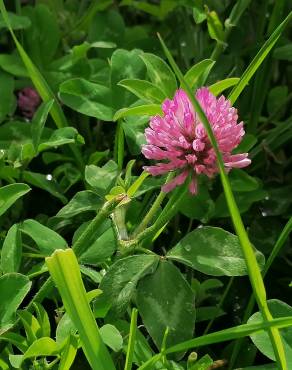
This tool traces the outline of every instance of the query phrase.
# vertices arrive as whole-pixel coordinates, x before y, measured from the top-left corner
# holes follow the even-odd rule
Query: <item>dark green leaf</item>
[[[168,252],[167,257],[185,264],[205,274],[213,276],[242,276],[247,274],[246,264],[245,261],[238,237],[222,229],[215,227],[206,226],[195,230],[186,235],[177,245]],[[255,250],[258,262],[262,268],[264,264],[264,256],[259,252]]]
[[[156,345],[160,349],[165,331],[168,327],[169,331],[167,337],[167,347],[192,338],[195,324],[195,317],[194,294],[190,287],[178,269],[173,265],[165,260],[161,260],[158,267],[154,273],[145,277],[138,283],[137,292],[137,303],[139,312],[142,316],[143,322]]]

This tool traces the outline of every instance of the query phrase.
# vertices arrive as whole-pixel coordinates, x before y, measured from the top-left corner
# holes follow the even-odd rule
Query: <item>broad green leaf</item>
[[[140,56],[146,65],[149,77],[153,84],[157,86],[165,93],[167,97],[172,98],[176,89],[177,89],[177,85],[176,78],[172,71],[165,61],[153,54],[148,53],[144,53]]]
[[[37,221],[32,219],[28,219],[23,222],[20,227],[21,232],[22,232],[29,236],[34,240],[38,247],[41,253],[47,256],[52,254],[56,249],[65,249],[67,246],[67,242],[58,234],[54,231],[43,225]]]
[[[25,31],[23,35],[24,37],[26,50],[31,59],[39,66],[46,67],[54,57],[57,51],[60,40],[60,31],[57,19],[45,4],[37,4],[33,7],[25,7],[22,12],[29,17],[33,26]]]
[[[292,13],[291,11],[284,20],[275,30],[269,38],[264,44],[254,58],[245,71],[241,77],[239,81],[232,90],[228,97],[232,105],[236,101],[238,97],[244,89],[256,71],[265,59],[271,50],[278,40],[281,35],[283,31],[289,23],[292,17]]]
[[[88,191],[84,190],[86,191],[81,191],[75,194],[68,204],[66,205],[57,213],[57,217],[67,218],[71,218],[80,214],[81,213],[89,211],[97,211],[101,207],[102,203],[101,199],[97,195],[94,191]]]
[[[97,118],[106,121],[111,121],[113,116],[111,91],[108,87],[87,81],[81,78],[73,78],[62,83],[59,88],[59,96],[62,102],[74,110],[85,115]]]
[[[209,88],[210,92],[217,96],[223,92],[225,90],[235,85],[239,82],[239,80],[241,79],[233,77],[235,78],[228,78],[217,82],[209,86]]]
[[[123,346],[123,338],[120,333],[116,327],[110,324],[106,324],[100,328],[100,334],[104,343],[114,351],[117,352],[121,350]]]
[[[247,271],[245,262],[238,237],[222,229],[215,227],[206,226],[195,230],[186,235],[177,245],[168,252],[167,258],[175,260],[185,264],[205,274],[213,276],[242,276],[247,274]],[[264,263],[264,256],[259,252],[255,250],[255,253],[259,264],[263,267]]]
[[[159,260],[159,256],[145,255],[134,255],[118,260],[112,265],[104,276],[100,284],[100,289],[104,292],[103,299],[105,299],[112,304],[112,309],[115,314],[123,314],[125,311],[135,291],[137,282],[144,276],[153,272],[155,269]],[[95,303],[98,305],[98,298]]]
[[[33,118],[31,125],[31,132],[32,140],[35,150],[37,151],[39,145],[43,130],[46,120],[54,102],[53,100],[48,100],[50,101],[44,102],[42,103],[36,112]]]
[[[0,277],[0,289],[1,293],[0,308],[0,334],[4,333],[11,327],[12,327],[15,321],[15,315],[16,311],[29,291],[31,286],[30,280],[24,275],[16,273],[10,273],[4,275]]]
[[[59,352],[59,348],[56,342],[52,339],[48,337],[44,337],[39,339],[38,339],[32,343],[25,353],[24,352],[23,360],[33,357],[44,356],[54,356],[58,354]]]
[[[40,152],[44,150],[46,150],[50,148],[55,148],[63,145],[70,144],[84,144],[84,140],[83,138],[74,127],[63,127],[65,128],[55,129],[50,138],[46,141],[42,141],[38,147],[38,151]]]
[[[13,30],[19,30],[28,28],[31,26],[31,22],[29,18],[24,16],[19,15],[11,12],[7,12],[7,17],[9,20],[10,25]],[[7,25],[7,23],[4,18],[3,15],[0,15],[0,29],[4,28],[8,28]]]
[[[34,302],[34,307],[37,319],[40,324],[41,328],[41,336],[44,337],[50,337],[51,331],[50,323],[48,315],[46,311],[43,306],[39,303],[38,302]]]
[[[123,108],[117,111],[114,116],[112,120],[116,121],[121,118],[132,116],[146,115],[150,116],[162,113],[161,108],[161,106],[157,104],[149,104],[145,105],[141,105],[128,108]]]
[[[264,332],[260,332],[250,335],[251,339],[258,349],[260,351],[266,356],[270,359],[275,361],[275,357],[274,353],[273,348],[269,339],[268,333]],[[285,303],[277,299],[273,299],[268,301],[268,305],[271,313],[274,318],[279,318],[288,316],[292,317],[292,307]],[[291,326],[286,328],[280,331],[285,351],[287,362],[288,369],[292,368],[292,330]],[[249,324],[253,324],[262,322],[263,318],[260,312],[256,312],[258,313],[253,314],[248,321]]]
[[[15,76],[20,77],[27,77],[28,74],[26,69],[21,59],[17,53],[12,53],[14,54],[0,54],[0,67],[5,71]]]
[[[29,345],[33,343],[37,338],[41,338],[42,334],[42,332],[40,324],[34,315],[32,315],[29,311],[25,310],[21,310],[23,311],[18,311],[18,316],[19,316],[26,333],[27,340]]]
[[[18,272],[21,263],[22,251],[22,243],[21,236],[18,224],[14,224],[8,231],[2,246],[1,255],[1,268],[3,273]]]
[[[95,320],[89,305],[84,286],[82,280],[77,259],[72,249],[55,251],[52,257],[47,257],[46,262],[53,279],[61,295],[66,311],[77,329],[80,337],[82,347],[86,357],[90,364],[93,370],[114,370],[115,367],[108,351],[103,343]]]
[[[112,106],[117,110],[121,108],[129,106],[137,100],[133,95],[133,94],[125,90],[125,89],[118,85],[119,82],[126,79],[143,79],[145,76],[145,67],[143,62],[140,57],[143,51],[135,49],[130,51],[122,49],[117,49],[112,55],[111,60],[110,83],[112,95]]]
[[[79,259],[81,263],[90,264],[96,265],[106,261],[116,250],[116,238],[112,226],[111,222],[108,220],[101,225],[95,232],[94,237],[88,240],[88,247],[85,252],[81,255]],[[78,237],[86,227],[89,223],[85,223],[75,232],[73,240],[73,244]]]
[[[85,179],[88,184],[98,193],[98,195],[102,197],[107,194],[114,184],[119,173],[118,166],[114,161],[110,160],[110,161],[106,163],[103,167],[99,167],[92,165],[86,166],[85,171]]]
[[[166,347],[170,346],[192,338],[195,325],[195,318],[194,293],[178,269],[172,264],[164,260],[161,260],[156,271],[140,280],[137,287],[137,303],[139,312],[142,317],[144,325],[159,349],[161,348],[163,337],[166,329],[169,329],[166,341]]]
[[[22,183],[18,183],[16,184],[12,184],[4,186],[0,188],[0,216],[5,213],[7,209],[8,209],[21,197],[30,191],[32,189],[27,185]]]
[[[213,60],[209,59],[205,59],[196,64],[190,68],[187,72],[184,77],[189,85],[192,89],[195,89],[200,86],[198,86],[198,82],[203,74],[208,73],[211,69],[215,63]]]
[[[126,79],[119,82],[118,85],[122,86],[134,94],[140,99],[148,101],[151,103],[156,103],[161,104],[161,103],[165,98],[166,100],[166,96],[164,93],[161,89],[150,82],[145,80],[131,79]]]
[[[24,336],[14,333],[10,331],[10,332],[5,333],[0,335],[0,343],[1,341],[13,344],[16,347],[22,352],[25,352],[28,346],[27,343],[26,339]],[[1,366],[1,362],[0,364]]]
[[[75,335],[70,335],[67,340],[67,342],[64,349],[61,354],[61,359],[59,365],[58,370],[65,370],[70,369],[70,368],[74,361],[77,353],[78,345],[78,340]]]

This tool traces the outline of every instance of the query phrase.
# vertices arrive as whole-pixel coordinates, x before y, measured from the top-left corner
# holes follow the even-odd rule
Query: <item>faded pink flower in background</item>
[[[41,102],[41,99],[37,91],[33,88],[29,87],[25,87],[17,93],[18,97],[17,101],[18,107],[24,117],[31,119]]]
[[[219,172],[215,154],[204,127],[200,121],[185,91],[178,89],[173,100],[167,99],[162,104],[163,117],[157,115],[150,118],[150,127],[145,130],[147,144],[143,145],[142,152],[146,158],[159,161],[154,165],[143,168],[153,176],[161,175],[176,170],[176,176],[162,187],[163,191],[168,192],[182,184],[190,177],[189,190],[192,194],[197,193],[197,175],[204,174],[210,178]],[[231,104],[229,100],[222,96],[217,99],[205,86],[196,91],[196,96],[210,123],[223,158],[226,169],[247,167],[251,162],[247,153],[237,154],[231,153],[239,144],[244,136],[243,122],[238,123],[237,110]]]

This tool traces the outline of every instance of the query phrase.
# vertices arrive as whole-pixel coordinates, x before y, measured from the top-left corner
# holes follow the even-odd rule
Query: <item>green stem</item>
[[[95,217],[88,225],[73,245],[72,247],[77,257],[80,257],[88,247],[88,242],[92,236],[93,236],[97,229],[104,221],[113,211],[121,201],[122,199],[120,196],[109,201],[104,203],[104,204]]]
[[[173,192],[168,202],[162,212],[153,225],[149,227],[137,235],[136,239],[138,244],[139,244],[145,239],[147,239],[154,235],[166,224],[167,224],[177,211],[178,206],[180,202],[185,195],[187,190],[187,186],[183,189],[181,188],[177,189],[178,191]]]
[[[167,194],[161,190],[159,194],[148,212],[143,219],[140,224],[136,229],[135,231],[135,235],[137,235],[146,229],[147,226],[151,221],[159,209],[163,200],[164,200]],[[175,174],[171,173],[167,176],[167,178],[165,182],[166,183],[171,180],[171,179],[174,175]]]

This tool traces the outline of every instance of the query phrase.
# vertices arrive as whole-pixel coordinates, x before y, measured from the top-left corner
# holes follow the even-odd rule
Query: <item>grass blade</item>
[[[59,291],[66,310],[72,321],[78,330],[83,350],[93,370],[116,370],[111,357],[101,338],[97,325],[87,299],[85,289],[83,284],[77,259],[72,249],[56,250],[51,257],[46,257],[46,263],[50,273]]]
[[[56,98],[56,97],[44,78],[41,73],[32,61],[18,40],[14,32],[11,27],[10,23],[5,6],[3,0],[0,0],[0,10],[2,14],[4,22],[5,22],[14,41],[20,56],[23,62],[34,85],[42,99],[45,103],[51,100],[54,100],[50,113],[55,123],[58,128],[67,127],[68,125],[66,118]],[[83,168],[83,161],[81,156],[76,146],[70,146],[71,149],[79,165]]]
[[[250,64],[241,77],[238,83],[232,90],[228,97],[232,104],[236,101],[238,97],[244,89],[254,74],[265,59],[273,47],[292,18],[292,13],[291,11],[284,20],[276,29],[269,38],[264,44],[254,58]]]
[[[165,354],[180,352],[182,352],[196,348],[239,338],[245,337],[260,331],[269,329],[274,328],[281,329],[292,325],[292,317],[283,317],[281,318],[273,319],[269,322],[265,321],[260,323],[249,324],[245,324],[215,332],[192,339],[178,344],[169,348],[165,352]],[[153,369],[153,364],[161,359],[164,354],[160,353],[151,358],[141,366],[137,369],[140,370]]]
[[[137,321],[138,311],[135,307],[132,311],[130,327],[129,340],[127,350],[126,360],[124,370],[130,370],[132,369],[132,365],[134,352],[135,343],[137,326]]]
[[[209,139],[216,154],[218,166],[220,171],[220,175],[227,203],[233,223],[236,232],[240,242],[245,259],[250,280],[259,308],[265,320],[268,321],[273,320],[269,310],[266,299],[266,292],[262,276],[251,244],[243,224],[239,210],[235,201],[228,177],[225,172],[223,159],[210,124],[204,112],[187,83],[186,83],[182,73],[176,64],[172,56],[159,34],[158,36],[163,48],[164,52],[177,76],[182,86],[185,90],[192,104],[207,132]],[[278,365],[280,370],[288,370],[287,367],[285,354],[281,337],[278,329],[270,328],[268,331]]]

